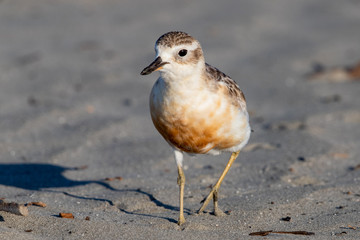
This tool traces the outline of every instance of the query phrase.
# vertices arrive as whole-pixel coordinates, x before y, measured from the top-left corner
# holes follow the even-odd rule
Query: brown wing
[[[232,99],[233,104],[241,108],[245,111],[246,111],[246,101],[245,97],[243,93],[235,81],[225,74],[216,68],[206,63],[206,72],[209,76],[208,80],[209,79],[213,79],[218,83],[224,84],[228,90],[229,95]]]

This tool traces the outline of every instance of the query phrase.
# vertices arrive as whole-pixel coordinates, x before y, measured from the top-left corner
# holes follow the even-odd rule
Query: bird
[[[225,215],[218,206],[218,194],[221,183],[243,147],[248,143],[251,131],[245,97],[242,91],[234,80],[216,68],[206,63],[201,45],[198,40],[183,31],[172,31],[164,34],[158,38],[155,44],[156,59],[141,71],[141,75],[147,75],[158,70],[161,74],[151,89],[149,101],[151,118],[156,129],[173,149],[178,172],[177,183],[179,187],[179,213],[178,226],[186,222],[184,215],[184,196],[185,176],[183,168],[183,158],[184,152],[191,155],[198,154],[206,154],[217,155],[223,152],[231,152],[231,156],[224,170],[206,198],[202,201],[202,205],[196,213],[202,214],[209,203],[213,199],[213,213],[217,216]]]

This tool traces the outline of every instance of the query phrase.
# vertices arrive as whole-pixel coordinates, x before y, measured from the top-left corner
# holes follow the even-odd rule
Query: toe
[[[177,223],[179,226],[183,225],[186,221],[184,217],[180,217]]]
[[[221,216],[219,217],[226,216],[226,214],[220,209],[218,208],[216,209],[214,209],[214,215],[217,216]]]

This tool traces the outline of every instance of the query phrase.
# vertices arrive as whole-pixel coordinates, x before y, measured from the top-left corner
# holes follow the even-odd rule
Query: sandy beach
[[[0,0],[0,198],[5,202],[26,205],[28,216],[20,216],[8,211],[0,211],[0,239],[268,239],[360,239],[360,74],[356,75],[356,66],[360,59],[360,0],[338,0],[204,1],[125,0],[121,1],[110,0],[94,1]],[[219,205],[229,215],[219,218],[211,214],[212,204],[202,216],[195,213],[226,165],[230,154],[185,156],[186,183],[184,204],[187,223],[181,227],[176,224],[179,213],[177,171],[172,150],[153,126],[149,112],[148,96],[159,73],[141,77],[140,71],[155,59],[154,43],[161,34],[175,30],[185,31],[200,41],[207,62],[232,77],[245,93],[253,131],[248,146],[241,152],[221,186]],[[259,231],[274,231],[266,236],[255,236]],[[74,218],[61,218],[59,213],[71,213]],[[36,207],[36,201],[46,205]]]

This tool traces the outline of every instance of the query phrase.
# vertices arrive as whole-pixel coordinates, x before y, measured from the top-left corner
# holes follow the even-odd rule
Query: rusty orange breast
[[[239,137],[231,135],[233,121],[235,120],[231,108],[233,107],[230,103],[220,111],[220,101],[211,108],[207,108],[202,110],[193,107],[193,103],[179,105],[175,103],[167,104],[156,104],[156,102],[151,102],[150,106],[152,119],[156,128],[168,143],[179,150],[190,153],[206,153],[214,148],[219,149],[226,149],[238,144],[242,141]]]

